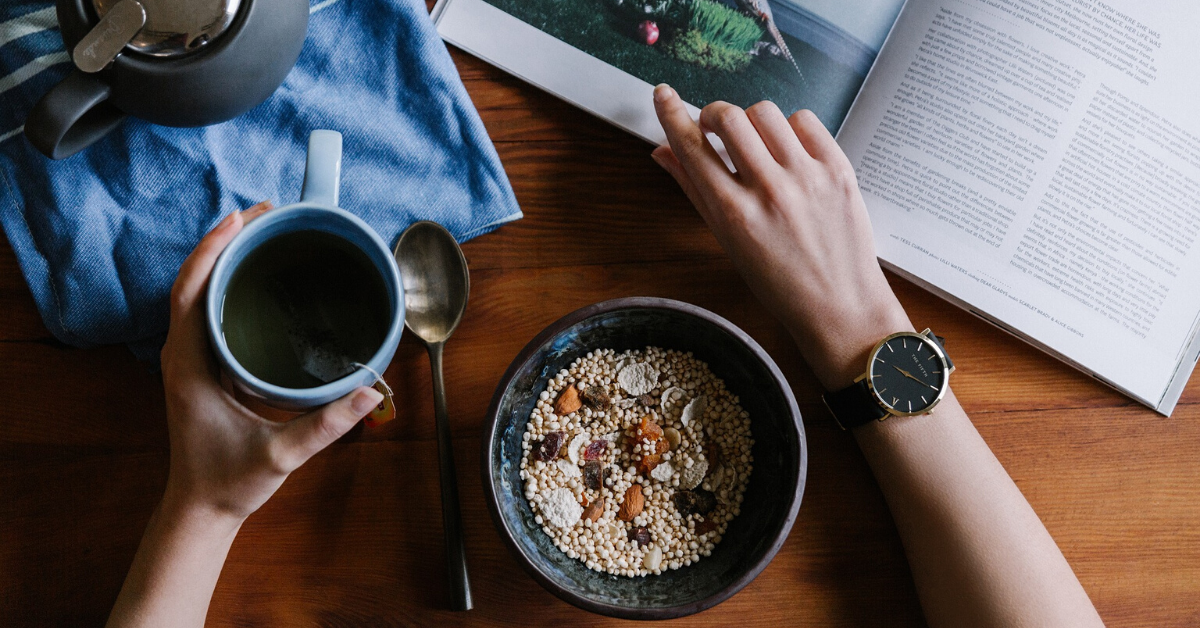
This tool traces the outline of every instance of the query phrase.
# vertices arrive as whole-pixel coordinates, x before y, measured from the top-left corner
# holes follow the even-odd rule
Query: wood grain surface
[[[462,53],[452,53],[497,148],[527,218],[465,245],[473,282],[470,308],[446,352],[446,374],[476,611],[457,614],[447,611],[430,375],[423,349],[406,337],[386,375],[399,396],[400,417],[375,431],[355,430],[297,471],[240,532],[218,585],[209,616],[211,626],[606,626],[621,623],[575,609],[542,590],[504,549],[484,506],[479,478],[480,425],[494,386],[517,351],[547,324],[576,308],[608,298],[637,295],[673,297],[711,309],[742,327],[771,353],[793,385],[804,415],[811,453],[808,486],[797,522],[783,550],[757,580],[725,604],[674,624],[704,626],[918,626],[924,623],[898,537],[879,492],[850,436],[838,430],[820,404],[818,385],[782,328],[756,302],[675,184],[649,159],[649,146]],[[1046,524],[1110,627],[1200,626],[1200,386],[1193,380],[1173,417],[1163,418],[894,276],[892,283],[916,324],[939,330],[959,366],[953,386],[979,429]],[[0,626],[86,626],[103,624],[165,482],[168,454],[161,381],[120,346],[81,351],[55,343],[41,322],[8,245],[0,248],[0,595]]]

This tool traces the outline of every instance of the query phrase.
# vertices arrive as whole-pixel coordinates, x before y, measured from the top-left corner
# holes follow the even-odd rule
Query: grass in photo
[[[852,68],[837,62],[809,44],[775,28],[764,0],[486,0],[499,9],[607,63],[652,84],[667,83],[676,88],[684,99],[700,107],[719,99],[745,107],[765,99],[775,102],[787,115],[804,107],[813,110],[832,133],[837,131],[865,76]]]

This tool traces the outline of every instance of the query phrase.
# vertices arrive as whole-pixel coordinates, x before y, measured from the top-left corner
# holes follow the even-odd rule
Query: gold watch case
[[[955,369],[949,362],[939,342],[933,336],[931,329],[927,328],[920,333],[912,332],[899,332],[888,335],[879,341],[868,355],[866,368],[864,373],[855,379],[855,383],[866,380],[873,400],[887,413],[878,420],[883,421],[892,416],[903,417],[930,414],[944,397],[949,388],[949,378]],[[902,337],[917,337],[929,344],[947,374],[935,399],[928,406],[921,410],[913,412],[901,411],[888,404],[876,390],[870,376],[871,368],[876,356],[890,340]]]

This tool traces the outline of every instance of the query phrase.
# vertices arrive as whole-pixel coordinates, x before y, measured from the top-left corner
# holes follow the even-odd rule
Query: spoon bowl
[[[441,225],[427,220],[412,224],[402,235],[396,247],[396,256],[405,290],[405,325],[426,343],[444,343],[457,328],[467,304],[470,285],[466,259],[453,236]]]

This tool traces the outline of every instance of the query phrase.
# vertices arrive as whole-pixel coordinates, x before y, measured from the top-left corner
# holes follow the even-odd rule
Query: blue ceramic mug
[[[338,207],[342,144],[341,133],[318,129],[310,134],[301,202],[267,212],[245,226],[220,255],[214,267],[208,288],[206,302],[208,330],[212,347],[220,364],[241,390],[275,407],[292,410],[302,410],[322,405],[342,397],[360,386],[369,386],[385,371],[396,351],[404,324],[404,293],[399,270],[390,249],[370,226],[354,215]],[[339,237],[348,242],[365,254],[382,280],[390,307],[390,321],[383,341],[365,366],[357,364],[354,371],[333,381],[310,388],[289,388],[273,384],[257,377],[239,363],[227,343],[222,324],[224,306],[231,282],[250,254],[271,239],[299,231],[319,231]]]

